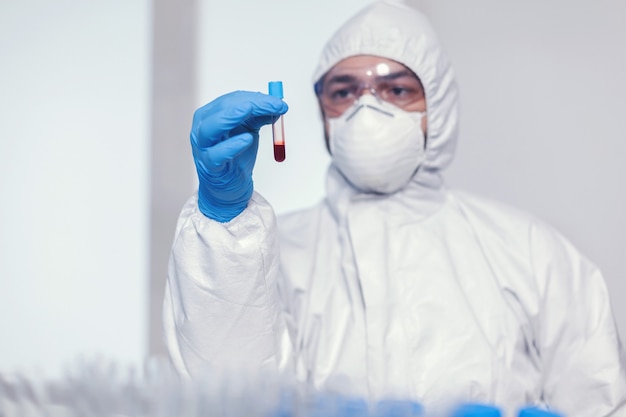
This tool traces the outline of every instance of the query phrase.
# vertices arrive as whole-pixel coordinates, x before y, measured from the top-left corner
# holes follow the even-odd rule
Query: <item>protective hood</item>
[[[430,24],[424,15],[401,0],[381,0],[373,3],[363,9],[350,19],[332,36],[323,49],[318,66],[314,73],[313,79],[314,84],[329,70],[340,61],[348,57],[358,55],[373,55],[394,60],[403,64],[413,71],[420,79],[424,87],[427,107],[428,133],[426,156],[422,167],[432,172],[445,168],[452,161],[458,134],[458,93],[453,69],[444,53]]]

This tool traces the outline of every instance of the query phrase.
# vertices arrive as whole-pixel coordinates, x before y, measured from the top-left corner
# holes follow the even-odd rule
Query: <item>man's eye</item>
[[[405,95],[409,93],[409,91],[407,88],[398,86],[394,86],[389,89],[389,94],[395,96],[400,96]]]
[[[353,93],[353,89],[349,88],[343,88],[345,89],[340,89],[332,91],[331,94],[331,98],[334,100],[339,100],[344,99],[350,97]]]

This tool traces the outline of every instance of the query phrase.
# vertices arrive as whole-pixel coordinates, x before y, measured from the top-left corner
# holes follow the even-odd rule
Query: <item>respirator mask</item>
[[[353,105],[339,116],[327,119],[328,125],[329,146],[333,163],[351,184],[362,191],[383,194],[393,193],[404,187],[412,178],[424,160],[425,154],[425,138],[422,125],[423,112],[409,112],[379,99],[371,94],[363,94]]]

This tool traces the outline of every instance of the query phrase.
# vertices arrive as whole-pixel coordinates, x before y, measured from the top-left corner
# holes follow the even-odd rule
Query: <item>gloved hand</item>
[[[241,213],[247,206],[253,192],[252,171],[255,163],[258,147],[259,129],[264,125],[273,123],[277,118],[288,110],[287,104],[279,98],[256,92],[238,91],[221,96],[195,111],[190,136],[195,165],[199,180],[198,205],[201,212],[206,216],[220,222],[228,222]]]

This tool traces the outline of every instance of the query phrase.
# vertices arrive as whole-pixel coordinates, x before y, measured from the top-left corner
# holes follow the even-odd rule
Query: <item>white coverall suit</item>
[[[460,400],[492,403],[512,412],[523,405],[543,404],[570,417],[626,416],[626,362],[612,315],[607,289],[600,271],[555,230],[535,218],[488,200],[446,189],[440,172],[452,160],[458,131],[457,92],[453,72],[424,16],[398,2],[388,1],[370,5],[343,26],[327,44],[314,77],[315,81],[341,59],[357,54],[378,55],[403,63],[419,76],[426,92],[428,135],[426,159],[407,187],[391,195],[360,194],[331,164],[327,178],[327,197],[317,206],[275,219],[272,207],[256,192],[245,211],[226,224],[207,219],[198,209],[195,195],[187,202],[180,215],[173,244],[164,307],[165,339],[174,364],[184,374],[192,376],[206,366],[217,367],[227,364],[287,371],[321,389],[373,397],[409,397],[429,407]]]

